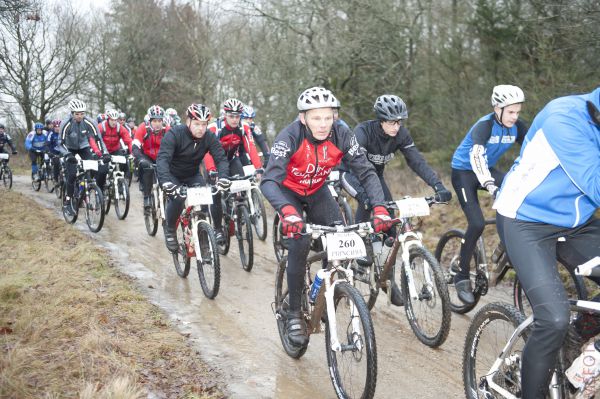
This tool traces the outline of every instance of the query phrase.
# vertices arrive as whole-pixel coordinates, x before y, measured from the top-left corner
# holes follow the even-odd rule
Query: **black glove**
[[[145,159],[140,159],[138,165],[139,169],[152,169],[153,166],[152,163]]]
[[[15,150],[14,150],[12,153],[12,155],[15,155],[19,152]]]
[[[209,182],[212,184],[216,184],[216,183],[218,176],[218,172],[214,170],[208,172]]]
[[[452,198],[452,193],[448,190],[445,187],[441,182],[440,182],[435,185],[434,189],[436,194],[434,199],[438,202],[449,202]]]
[[[64,157],[64,161],[65,163],[69,163],[73,164],[77,163],[77,159],[75,157],[72,153],[66,153]]]
[[[264,174],[264,170],[263,168],[259,168],[255,170],[255,174],[258,174],[256,175],[260,174],[260,175]]]
[[[162,189],[164,193],[171,197],[176,197],[178,194],[179,190],[179,186],[171,182],[166,182],[162,184]]]
[[[108,154],[103,154],[102,157],[102,162],[103,160],[104,164],[106,164],[110,163],[111,159],[111,155],[107,153]]]
[[[222,189],[227,189],[231,186],[231,182],[229,179],[223,178],[219,178],[217,182],[217,186]]]

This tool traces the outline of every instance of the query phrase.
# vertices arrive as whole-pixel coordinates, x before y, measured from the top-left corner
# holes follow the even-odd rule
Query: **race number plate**
[[[327,255],[329,261],[336,260],[343,260],[354,259],[366,256],[366,249],[363,241],[357,233],[353,232],[347,232],[343,233],[329,233],[326,235],[327,239]]]
[[[399,217],[404,218],[414,217],[421,216],[428,216],[430,213],[430,209],[428,204],[425,198],[409,198],[395,201],[399,211]]]
[[[254,166],[252,165],[245,165],[247,166],[243,166],[243,171],[245,176],[249,176],[254,174],[256,170]]]
[[[9,154],[7,153],[0,153],[0,159],[9,159]]]
[[[213,198],[210,187],[191,187],[193,188],[188,188],[187,193],[187,205],[190,206],[209,205],[213,203]]]
[[[121,164],[125,164],[126,162],[126,157],[121,155],[112,155],[111,158],[112,162]]]
[[[82,160],[82,166],[84,170],[93,170],[97,171],[98,169],[98,161],[96,160]]]
[[[246,191],[251,189],[251,182],[248,180],[236,180],[232,182],[230,189],[231,194],[232,193],[236,193]]]
[[[332,171],[331,171],[328,177],[328,180],[331,181],[338,181],[340,176],[340,172],[336,170]]]

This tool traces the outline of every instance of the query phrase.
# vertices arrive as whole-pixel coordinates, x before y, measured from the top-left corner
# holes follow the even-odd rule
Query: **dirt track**
[[[136,278],[142,291],[171,317],[177,327],[190,338],[205,361],[220,370],[232,398],[336,398],[329,378],[324,348],[324,334],[311,336],[310,348],[300,360],[289,358],[282,349],[271,307],[274,290],[275,259],[271,245],[270,232],[265,242],[255,241],[255,267],[249,274],[240,267],[235,239],[228,255],[221,257],[222,278],[220,292],[215,300],[207,300],[202,293],[194,266],[186,280],[178,277],[173,266],[170,254],[166,251],[161,228],[155,238],[148,236],[145,229],[141,209],[141,197],[135,182],[132,186],[132,206],[126,221],[119,221],[111,208],[101,232],[97,233],[99,244],[108,248],[123,272]],[[372,314],[376,333],[378,360],[377,398],[463,398],[461,358],[465,332],[473,312],[465,316],[453,314],[451,331],[448,339],[441,348],[433,350],[421,344],[412,333],[403,309],[388,305],[381,294]],[[56,197],[43,190],[34,193],[26,177],[16,177],[13,189],[27,194],[46,207],[56,209],[56,216],[62,218]],[[485,299],[508,301],[509,296],[492,292]],[[74,226],[83,231],[88,231],[82,215]]]

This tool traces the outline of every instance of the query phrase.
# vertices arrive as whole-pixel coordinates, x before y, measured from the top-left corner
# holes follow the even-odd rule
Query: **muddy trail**
[[[187,279],[182,279],[176,274],[171,257],[164,244],[162,228],[154,238],[147,235],[143,220],[140,193],[135,182],[131,185],[132,198],[130,212],[125,221],[118,221],[112,207],[100,232],[96,234],[89,232],[81,213],[75,227],[97,238],[99,244],[109,250],[120,270],[136,279],[142,292],[154,303],[166,312],[180,331],[186,335],[197,348],[204,361],[220,370],[231,398],[336,398],[329,378],[324,345],[324,334],[313,335],[307,353],[299,361],[288,357],[282,348],[271,308],[274,292],[275,257],[272,249],[270,232],[265,242],[254,240],[255,265],[250,273],[244,271],[240,265],[235,238],[227,256],[221,256],[221,287],[218,295],[213,301],[204,297],[197,276],[194,263]],[[378,359],[376,398],[463,398],[461,360],[465,334],[474,311],[466,315],[452,315],[451,330],[447,340],[439,349],[430,349],[419,342],[410,328],[403,308],[388,305],[382,293],[372,313],[376,336]],[[62,218],[56,197],[43,189],[39,192],[33,192],[28,177],[17,176],[13,188],[29,196],[45,207],[55,209],[57,218]],[[494,300],[509,301],[508,293],[491,290],[483,302]]]

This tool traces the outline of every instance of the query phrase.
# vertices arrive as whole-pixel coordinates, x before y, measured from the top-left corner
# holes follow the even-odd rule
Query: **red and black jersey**
[[[215,134],[218,138],[224,150],[228,160],[238,157],[248,156],[255,168],[261,168],[262,164],[254,143],[251,130],[248,125],[243,124],[235,128],[231,128],[224,123],[220,129],[217,123],[211,123],[208,127],[208,132]],[[208,153],[204,160],[206,169],[209,171],[216,170],[213,158]],[[242,162],[245,164],[247,159]]]
[[[108,121],[104,121],[98,125],[98,129],[99,133],[103,139],[109,153],[112,153],[120,149],[121,149],[120,140],[122,139],[127,146],[131,154],[132,144],[132,140],[129,131],[119,123],[116,124],[115,127],[111,128]]]
[[[135,136],[132,145],[141,148],[142,152],[155,162],[160,148],[160,144],[162,139],[170,127],[163,127],[159,132],[154,132],[151,127],[144,122],[142,122],[136,130]]]
[[[345,163],[357,177],[369,195],[372,204],[376,205],[384,203],[384,197],[380,182],[373,166],[367,159],[360,147],[354,134],[347,128],[334,125],[328,139],[317,143],[308,133],[305,126],[299,121],[295,121],[280,132],[271,148],[271,157],[261,183],[261,191],[277,211],[287,204],[285,197],[281,194],[281,185],[302,196],[309,196],[322,187],[330,173],[343,159]]]

